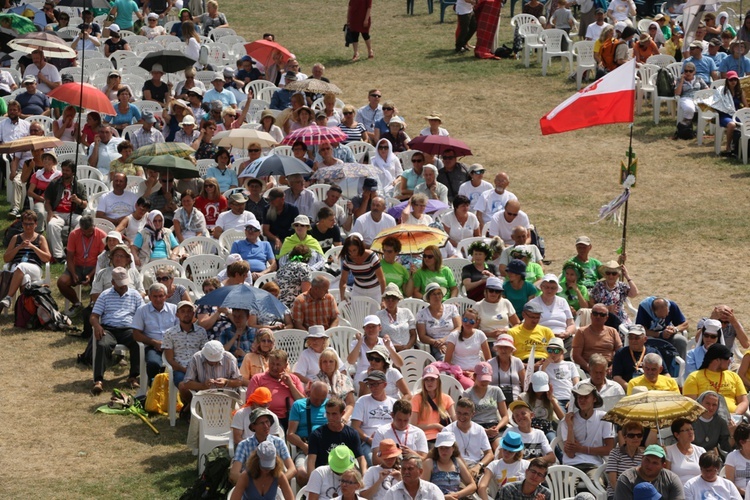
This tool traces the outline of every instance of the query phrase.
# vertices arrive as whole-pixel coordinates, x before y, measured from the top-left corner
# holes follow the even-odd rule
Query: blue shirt
[[[407,189],[414,190],[417,184],[423,182],[422,176],[416,174],[413,169],[409,169],[402,172],[402,177],[406,179],[407,183]]]
[[[233,460],[242,463],[242,469],[244,470],[247,460],[251,453],[257,449],[260,443],[254,435],[238,443],[233,459]],[[274,445],[277,454],[281,459],[283,461],[290,458],[290,454],[286,444],[282,439],[277,436],[272,435],[268,435],[266,439]]]
[[[121,328],[131,328],[136,311],[143,305],[143,300],[140,294],[136,290],[129,288],[121,297],[114,287],[111,287],[101,293],[94,305],[92,312],[100,316],[100,324],[112,327]]]
[[[204,177],[206,179],[212,177],[216,179],[222,192],[229,190],[231,186],[239,186],[238,178],[236,173],[233,169],[228,167],[223,171],[216,166],[213,166],[208,168]]]
[[[287,108],[291,107],[291,96],[295,93],[289,90],[283,89],[279,89],[273,93],[270,104],[270,109],[279,110],[283,110]]]
[[[686,363],[685,376],[689,375],[689,374],[698,370],[701,366],[705,357],[707,350],[703,345],[700,345],[691,350],[687,352],[687,358]]]
[[[712,59],[717,67],[718,69],[723,60],[728,57],[728,54],[720,52],[716,52],[718,53],[712,56],[710,54],[702,56],[705,58],[706,57]]]
[[[166,249],[166,243],[162,240],[153,242],[153,247],[149,258],[152,260],[161,259],[167,259],[168,257]],[[136,236],[133,243],[136,247],[141,248],[143,244],[143,235],[139,232]],[[170,240],[170,247],[174,249],[179,245],[179,243],[172,232],[169,236]]]
[[[245,332],[240,337],[239,341],[234,343],[228,351],[234,355],[234,354],[238,347],[246,353],[250,353],[255,339],[255,328],[246,327]],[[236,328],[233,324],[231,327],[222,332],[219,339],[222,344],[227,344],[236,334]],[[236,356],[238,366],[241,366],[245,356]]]
[[[302,438],[309,438],[307,415],[307,409],[310,402],[309,398],[304,398],[295,401],[292,406],[289,415],[289,421],[295,421],[299,423],[295,434]],[[325,409],[326,400],[319,406],[310,405],[311,431],[315,430],[321,426],[327,424]]]
[[[131,0],[115,0],[113,5],[117,10],[117,14],[114,22],[122,29],[129,29],[133,27],[133,14],[139,11],[139,8],[135,1]]]
[[[242,259],[250,264],[250,268],[252,272],[260,272],[264,270],[268,267],[268,263],[274,259],[274,252],[269,242],[260,240],[256,243],[252,243],[245,239],[235,241],[231,247],[230,253],[235,253],[240,255]]]
[[[737,71],[739,78],[743,77],[750,72],[750,60],[748,57],[742,56],[738,59],[728,56],[724,58],[719,66],[719,73],[725,73],[729,71]]]
[[[345,163],[355,163],[356,161],[351,149],[344,145],[340,145],[333,148],[333,157],[342,161]],[[316,152],[315,158],[314,162],[322,162],[323,158]]]
[[[138,308],[132,321],[132,328],[139,330],[148,337],[154,340],[161,341],[163,338],[163,333],[170,328],[180,325],[178,319],[176,318],[177,306],[166,301],[161,311],[157,311],[151,303],[145,304]]]
[[[209,103],[216,100],[221,101],[224,107],[229,107],[237,104],[234,94],[226,89],[223,89],[221,93],[218,92],[214,89],[212,89],[207,91],[204,95],[203,102]]]
[[[141,120],[141,114],[139,109],[133,104],[129,104],[129,110],[125,113],[121,113],[119,110],[119,104],[115,104],[115,109],[117,113],[114,117],[110,115],[105,115],[105,120],[107,123],[111,123],[115,125],[120,125],[125,124],[129,125]]]
[[[686,62],[692,62],[696,68],[696,77],[700,77],[708,86],[712,81],[711,72],[718,71],[715,63],[713,59],[704,56],[700,59],[695,59],[692,57],[685,59],[683,63],[683,70]]]

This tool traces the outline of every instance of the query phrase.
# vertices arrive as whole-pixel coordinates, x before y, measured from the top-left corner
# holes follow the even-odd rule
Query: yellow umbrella
[[[382,242],[388,237],[392,236],[396,238],[400,241],[402,247],[401,254],[412,254],[421,253],[428,246],[434,245],[440,247],[444,245],[448,239],[448,235],[442,230],[427,226],[407,224],[401,224],[392,228],[386,229],[380,232],[373,241],[371,248],[375,251],[382,251]]]
[[[674,420],[681,417],[694,421],[707,410],[695,400],[675,392],[669,391],[650,391],[631,395],[625,397],[615,404],[613,408],[606,413],[603,419],[621,426],[627,422],[634,421],[640,422],[644,427],[657,429],[669,427]]]

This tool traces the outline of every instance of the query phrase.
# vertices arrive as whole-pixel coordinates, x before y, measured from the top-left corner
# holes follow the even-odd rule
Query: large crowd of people
[[[615,260],[599,253],[587,235],[571,235],[569,258],[557,267],[544,260],[544,248],[505,171],[486,181],[482,164],[466,165],[454,146],[434,151],[411,145],[407,124],[391,97],[374,87],[358,103],[343,104],[332,94],[319,95],[286,89],[290,83],[314,78],[328,83],[323,64],[315,64],[307,77],[296,58],[277,51],[261,62],[245,54],[212,68],[211,82],[199,80],[201,45],[237,36],[215,0],[176,7],[172,2],[117,0],[109,13],[83,12],[71,47],[113,56],[122,50],[142,59],[141,43],[177,41],[196,65],[169,76],[158,63],[138,87],[113,65],[100,89],[114,102],[114,117],[90,111],[79,130],[75,108],[45,96],[71,76],[65,69],[83,61],[47,58],[42,49],[10,62],[23,80],[0,68],[0,91],[9,97],[0,130],[0,142],[47,134],[86,146],[79,162],[99,172],[107,191],[93,195],[79,183],[84,171],[52,149],[7,155],[12,213],[20,222],[4,253],[7,288],[0,303],[6,309],[28,284],[43,284],[48,263],[66,263],[55,285],[69,304],[64,314],[81,318],[94,355],[92,395],[102,395],[118,343],[129,349],[128,386],[140,390],[142,369],[149,384],[168,366],[183,405],[180,420],[191,420],[191,401],[199,391],[221,389],[245,395],[231,422],[233,498],[293,498],[295,488],[305,488],[307,499],[552,499],[544,480],[553,464],[570,465],[589,475],[596,489],[612,498],[741,498],[748,489],[750,456],[747,389],[750,385],[750,339],[729,304],[709,307],[694,328],[673,300],[641,290],[624,254]],[[626,41],[635,35],[633,2],[614,0],[606,13],[591,2],[550,2],[546,7],[534,0],[522,7],[542,23],[570,31],[579,22],[568,8],[580,3],[580,37],[599,40],[598,60],[607,71],[609,43],[614,65],[629,57]],[[701,402],[706,411],[697,420],[677,419],[662,434],[635,420],[616,427],[602,417],[623,396],[651,390],[671,391]],[[676,88],[679,95],[705,67],[711,79],[721,70],[734,99],[745,104],[735,80],[745,66],[701,63],[701,54],[742,47],[744,27],[731,42],[726,16],[707,13]],[[193,149],[192,160],[214,160],[199,178],[177,179],[173,173],[135,166],[131,158],[141,147],[172,141]],[[242,149],[217,147],[215,132],[247,128],[270,134],[276,142],[312,124],[344,132],[341,141],[296,141],[288,151],[254,141]],[[279,299],[275,311],[249,302],[246,308],[196,304],[196,299],[227,287],[259,287]],[[336,183],[312,189],[311,174],[346,163],[369,163],[379,174],[360,179],[354,196]],[[653,43],[679,58],[680,29],[669,16],[657,15],[637,43],[636,58]],[[255,178],[242,175],[254,160],[276,154],[291,154],[310,169],[310,173]],[[374,58],[369,36],[370,2],[355,2],[349,13],[360,17],[346,32],[357,60],[360,33]],[[37,28],[69,35],[72,10],[46,1]],[[476,21],[460,0],[456,51],[467,51]],[[202,254],[220,255],[225,264],[209,277],[181,265]],[[439,112],[429,111],[418,135],[443,137],[451,135]],[[258,80],[274,85],[262,110],[250,113]],[[435,240],[416,249],[408,234],[422,227],[439,230]],[[277,338],[298,335],[300,352],[279,348]],[[349,314],[360,301],[370,305],[368,315]],[[161,106],[161,112],[140,108],[143,101]],[[343,345],[335,328],[349,325]],[[405,224],[409,228],[383,237],[381,233]],[[364,155],[349,143],[370,144]]]

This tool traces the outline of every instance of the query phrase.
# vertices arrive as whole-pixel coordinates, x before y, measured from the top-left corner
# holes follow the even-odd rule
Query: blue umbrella
[[[250,177],[255,178],[273,175],[280,175],[289,176],[295,174],[310,174],[313,170],[299,159],[289,156],[271,155],[259,158],[251,163],[239,176],[241,178],[246,178]]]
[[[247,309],[260,316],[265,315],[269,315],[283,320],[285,314],[288,310],[284,304],[271,294],[259,288],[243,284],[244,285],[234,285],[222,287],[213,291],[196,301],[196,304],[230,308],[235,309]]]

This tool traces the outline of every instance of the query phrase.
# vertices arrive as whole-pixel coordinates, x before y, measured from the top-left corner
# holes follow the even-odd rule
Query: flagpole
[[[626,250],[627,236],[628,208],[629,196],[624,205],[623,222],[623,227],[621,245],[620,249],[621,251],[621,256],[625,254]],[[626,176],[630,175],[630,171],[632,166],[632,159],[633,155],[632,146],[633,133],[634,127],[634,123],[630,123],[630,132],[628,152],[627,151],[628,159],[628,163],[627,167]]]

